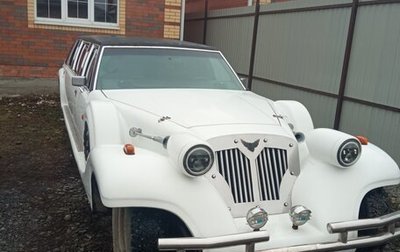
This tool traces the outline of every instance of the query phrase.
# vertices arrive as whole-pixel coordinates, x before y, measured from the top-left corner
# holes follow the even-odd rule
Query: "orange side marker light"
[[[364,136],[356,136],[356,137],[360,142],[362,145],[367,145],[368,143],[368,138],[367,138]]]
[[[123,148],[125,154],[128,155],[135,155],[135,149],[133,145],[131,144],[125,144]]]

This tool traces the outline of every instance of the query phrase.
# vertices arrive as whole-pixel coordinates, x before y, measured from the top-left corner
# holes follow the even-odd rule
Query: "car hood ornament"
[[[254,142],[250,143],[245,141],[241,139],[242,144],[246,147],[249,151],[254,152],[255,148],[259,145],[260,140],[259,139]]]

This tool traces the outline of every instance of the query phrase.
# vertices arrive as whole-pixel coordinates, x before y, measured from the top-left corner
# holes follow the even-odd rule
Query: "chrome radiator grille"
[[[235,203],[241,203],[254,202],[253,183],[257,183],[252,181],[252,171],[250,161],[238,148],[219,151],[216,153],[219,172],[225,179],[231,190],[233,197]],[[287,151],[283,149],[273,148],[264,148],[255,161],[256,166],[254,172],[257,173],[258,186],[260,193],[260,200],[279,200],[279,189],[283,176],[288,168],[287,155]]]
[[[263,150],[257,158],[256,163],[258,175],[261,200],[279,200],[279,190],[282,179],[288,167],[287,156],[287,151],[283,149],[269,148],[264,148]]]
[[[235,203],[241,203],[252,202],[254,201],[253,184],[251,176],[251,171],[250,162],[248,158],[238,149],[227,149],[229,150],[217,151],[217,158],[219,173],[223,176],[230,187]]]

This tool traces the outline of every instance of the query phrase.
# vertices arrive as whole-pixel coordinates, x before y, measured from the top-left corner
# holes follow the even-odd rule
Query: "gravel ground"
[[[111,218],[91,215],[89,207],[77,169],[72,157],[69,142],[62,117],[57,95],[29,95],[14,97],[0,97],[0,138],[2,142],[0,148],[0,251],[111,251],[112,238],[111,233]],[[400,209],[399,187],[393,187],[389,190],[392,209]],[[400,251],[400,242],[397,241],[386,247],[385,251]]]
[[[101,218],[91,215],[90,211],[77,168],[72,158],[69,141],[67,137],[61,112],[59,108],[58,95],[49,96],[28,96],[8,98],[0,98],[0,138],[2,142],[0,148],[0,251],[111,251],[111,218]]]

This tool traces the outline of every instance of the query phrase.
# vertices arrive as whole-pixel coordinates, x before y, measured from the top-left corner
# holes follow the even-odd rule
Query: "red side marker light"
[[[125,154],[128,155],[134,155],[135,153],[135,149],[133,145],[131,144],[125,144],[123,148]]]
[[[367,145],[368,143],[368,138],[367,138],[364,136],[356,136],[356,137],[360,142],[362,145]]]

